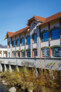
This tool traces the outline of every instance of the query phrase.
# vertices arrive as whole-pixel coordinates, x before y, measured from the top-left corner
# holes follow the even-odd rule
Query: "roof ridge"
[[[45,21],[50,18],[59,14],[61,14],[61,12],[59,12],[55,14],[48,17],[47,17]]]

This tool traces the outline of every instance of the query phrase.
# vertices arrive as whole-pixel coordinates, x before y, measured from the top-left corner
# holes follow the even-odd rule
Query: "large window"
[[[30,45],[30,36],[28,36],[27,39],[27,45]]]
[[[27,50],[27,57],[30,57],[30,50]]]
[[[20,57],[20,51],[17,51],[17,57]]]
[[[42,56],[44,57],[48,57],[49,55],[49,48],[43,48],[42,51]]]
[[[38,56],[37,55],[37,49],[34,49],[34,57]]]
[[[20,40],[18,38],[17,43],[17,47],[21,46],[20,45]]]
[[[25,45],[25,39],[24,36],[21,40],[21,45]]]
[[[33,37],[34,43],[37,43],[37,34],[34,34]]]
[[[16,41],[13,41],[12,44],[14,48],[16,44]]]
[[[56,57],[60,57],[60,47],[54,47],[56,48],[52,48],[52,56]]]
[[[49,39],[49,32],[43,32],[42,35],[42,41],[48,41]]]
[[[23,57],[25,57],[25,51],[21,51],[22,58]]]
[[[52,40],[57,39],[61,38],[60,37],[60,28],[56,28],[52,30],[51,33],[51,38]]]
[[[13,53],[13,57],[17,56],[15,54],[15,50]]]

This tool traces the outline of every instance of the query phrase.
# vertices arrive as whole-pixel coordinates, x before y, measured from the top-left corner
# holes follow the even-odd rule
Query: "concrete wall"
[[[43,59],[37,58],[0,58],[0,70],[2,70],[2,65],[6,65],[4,66],[5,68],[6,66],[7,65],[11,67],[12,66],[24,66],[29,67],[40,68],[45,69],[43,68],[47,69],[56,70],[61,70],[61,58],[41,58]]]

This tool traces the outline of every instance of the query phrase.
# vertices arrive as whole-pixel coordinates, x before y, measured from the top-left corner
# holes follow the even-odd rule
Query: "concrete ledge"
[[[19,66],[33,67],[36,68],[42,68],[45,69],[43,68],[48,69],[57,70],[61,70],[61,58],[0,58],[0,64],[8,65]]]

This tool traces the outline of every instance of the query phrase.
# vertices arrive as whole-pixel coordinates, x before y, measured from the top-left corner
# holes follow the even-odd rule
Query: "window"
[[[60,37],[60,28],[56,28],[52,30],[51,33],[51,38],[52,40],[57,39],[61,38]]]
[[[18,38],[17,43],[17,47],[21,46],[20,45],[20,40]]]
[[[49,32],[43,32],[42,35],[42,41],[48,41],[49,39]]]
[[[30,57],[30,50],[27,50],[27,57]]]
[[[27,39],[27,45],[30,45],[30,36],[28,36]]]
[[[44,57],[48,57],[49,55],[49,48],[43,48],[42,51],[42,56]]]
[[[33,37],[34,43],[37,43],[37,34],[34,34]]]
[[[54,47],[56,48],[52,48],[52,56],[56,57],[60,57],[60,47]]]
[[[13,53],[13,57],[15,57],[15,50]]]
[[[12,44],[14,48],[16,44],[16,41],[13,41]]]
[[[34,57],[38,56],[37,55],[37,49],[34,49]]]
[[[17,51],[17,57],[20,57],[20,51]]]
[[[10,42],[8,42],[8,45],[10,49]]]
[[[25,45],[25,38],[22,38],[21,41],[21,45]]]
[[[22,57],[25,57],[25,51],[21,51]]]

